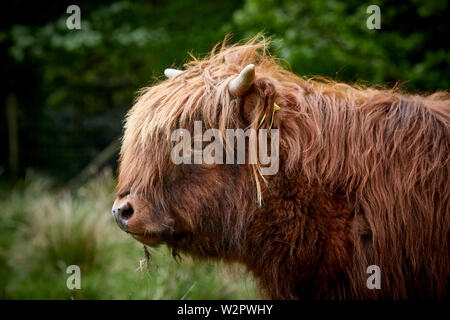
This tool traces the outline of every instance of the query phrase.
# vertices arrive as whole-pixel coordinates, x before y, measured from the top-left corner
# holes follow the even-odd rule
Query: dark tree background
[[[30,168],[57,177],[63,182],[75,176],[107,146],[121,135],[123,117],[131,105],[138,89],[163,77],[164,68],[172,66],[179,67],[189,58],[188,52],[202,56],[228,33],[232,33],[234,41],[247,39],[262,31],[273,40],[272,52],[287,61],[294,72],[303,75],[322,75],[345,81],[394,85],[398,80],[405,90],[413,92],[425,92],[439,89],[448,90],[450,82],[450,60],[448,34],[449,2],[444,0],[422,1],[394,1],[388,0],[366,1],[350,0],[346,1],[250,0],[204,1],[181,0],[177,1],[108,1],[44,2],[10,1],[2,4],[0,23],[0,58],[4,83],[0,88],[0,98],[3,106],[0,116],[0,180],[9,181],[15,176],[20,178]],[[81,10],[81,30],[69,30],[66,26],[67,6],[77,4]],[[367,30],[367,6],[377,4],[381,9],[381,30]],[[117,159],[113,157],[109,163],[114,166]],[[19,152],[13,151],[16,144]]]

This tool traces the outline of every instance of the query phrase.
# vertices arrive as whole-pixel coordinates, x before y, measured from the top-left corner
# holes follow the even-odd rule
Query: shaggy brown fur
[[[135,212],[128,225],[138,240],[153,245],[163,242],[172,248],[199,257],[212,257],[244,263],[259,281],[264,295],[270,298],[365,299],[448,298],[450,263],[449,259],[450,131],[450,100],[447,93],[440,92],[425,96],[403,94],[395,90],[378,90],[325,81],[307,80],[281,68],[275,59],[266,54],[267,42],[254,40],[248,43],[214,50],[206,59],[189,62],[184,73],[144,90],[128,114],[121,155],[118,190],[118,198],[129,197],[134,203]],[[275,104],[282,108],[275,113],[273,127],[280,129],[280,171],[274,176],[259,177],[257,168],[246,165],[174,165],[170,160],[170,152],[174,144],[170,139],[171,132],[178,127],[192,130],[194,120],[203,120],[203,128],[256,128],[260,117]],[[227,90],[228,83],[249,63],[256,64],[256,81],[245,97],[235,99]],[[381,268],[381,290],[368,290],[366,267],[376,264]],[[258,206],[258,193],[263,199]]]

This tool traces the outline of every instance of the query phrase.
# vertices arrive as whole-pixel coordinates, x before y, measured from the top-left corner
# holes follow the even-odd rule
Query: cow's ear
[[[274,106],[275,108],[276,89],[273,80],[269,78],[260,78],[255,80],[252,87],[246,96],[242,98],[241,111],[242,116],[247,125],[252,126],[257,122],[258,126],[260,121],[262,127],[265,122],[270,122]]]

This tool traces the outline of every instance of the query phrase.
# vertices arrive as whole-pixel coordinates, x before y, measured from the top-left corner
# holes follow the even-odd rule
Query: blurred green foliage
[[[427,1],[398,1],[384,0],[370,1],[350,0],[346,1],[332,0],[321,1],[273,0],[247,0],[243,8],[236,11],[229,29],[236,28],[240,33],[249,37],[262,29],[275,40],[275,50],[279,57],[288,60],[294,71],[302,75],[325,75],[345,81],[357,82],[382,83],[408,82],[406,88],[414,90],[427,90],[448,89],[450,85],[450,59],[448,35],[448,4],[447,0]],[[369,30],[366,25],[366,20],[372,14],[367,12],[368,5],[378,5],[381,10],[381,30]]]
[[[121,135],[123,117],[131,105],[138,89],[162,79],[164,67],[179,67],[189,59],[188,52],[202,56],[228,33],[233,34],[233,41],[247,39],[262,31],[273,40],[272,52],[284,60],[293,71],[304,76],[321,75],[345,81],[394,85],[398,81],[409,91],[429,91],[449,88],[450,80],[448,28],[449,5],[447,0],[419,1],[404,1],[382,0],[370,1],[348,0],[304,1],[294,0],[198,1],[194,0],[162,1],[120,1],[103,2],[81,1],[77,3],[81,10],[81,30],[69,30],[66,25],[68,1],[48,5],[30,4],[19,1],[5,14],[0,32],[0,57],[3,71],[8,82],[0,91],[3,102],[11,92],[17,96],[19,103],[20,166],[23,173],[27,167],[34,167],[66,179],[75,175],[103,148]],[[370,30],[366,27],[367,7],[373,3],[381,7],[381,30]],[[0,114],[0,148],[8,150],[5,114]],[[0,174],[8,175],[8,157],[4,152],[0,157]]]

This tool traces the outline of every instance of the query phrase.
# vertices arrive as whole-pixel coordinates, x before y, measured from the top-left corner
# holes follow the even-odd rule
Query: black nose
[[[133,208],[129,201],[126,201],[116,206],[114,205],[112,209],[112,213],[114,217],[116,222],[119,226],[119,227],[125,231],[128,229],[128,221],[132,216],[134,212]]]

